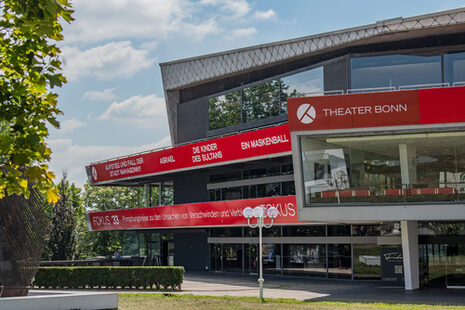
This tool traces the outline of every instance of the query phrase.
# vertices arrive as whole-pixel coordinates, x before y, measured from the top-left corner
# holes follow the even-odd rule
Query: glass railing
[[[366,93],[377,92],[400,91],[405,90],[424,89],[433,88],[456,87],[465,86],[465,81],[459,81],[452,84],[448,83],[441,83],[419,84],[409,85],[391,86],[368,88],[362,88],[342,90],[321,91],[317,91],[313,92],[303,93],[303,96],[309,97],[312,96],[323,96],[334,95],[351,94]]]

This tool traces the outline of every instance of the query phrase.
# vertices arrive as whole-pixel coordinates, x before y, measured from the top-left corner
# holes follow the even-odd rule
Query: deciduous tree
[[[28,183],[32,182],[41,192],[45,193],[49,201],[57,202],[58,197],[53,185],[54,176],[46,164],[50,159],[51,150],[47,146],[45,140],[48,135],[47,123],[57,128],[59,127],[56,117],[61,113],[57,106],[57,94],[52,91],[53,87],[60,86],[66,81],[61,72],[60,50],[55,43],[63,39],[61,21],[72,22],[71,5],[68,0],[1,0],[0,5],[0,95],[0,143],[0,199],[6,195],[23,194],[28,198],[30,188]]]

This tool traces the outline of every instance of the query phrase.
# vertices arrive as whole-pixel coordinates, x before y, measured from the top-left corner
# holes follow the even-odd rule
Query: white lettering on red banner
[[[376,92],[370,93],[312,97],[295,97],[287,99],[289,125],[291,131],[301,131],[335,129],[411,125],[437,124],[465,122],[465,86],[454,87],[409,90],[386,92]]]
[[[276,126],[210,140],[132,156],[128,157],[90,165],[90,170],[92,184],[109,183],[113,180],[117,180],[130,177],[161,173],[167,171],[193,167],[210,164],[223,163],[240,159],[249,159],[265,155],[278,154],[291,151],[291,144],[289,139],[290,133],[287,125]]]
[[[91,231],[154,228],[193,227],[212,227],[216,226],[247,225],[247,221],[242,214],[242,210],[247,207],[262,207],[266,209],[273,207],[277,208],[278,212],[278,216],[273,222],[277,224],[294,224],[298,223],[297,215],[296,200],[295,196],[285,196],[281,197],[271,197],[241,200],[223,201],[187,204],[144,208],[126,209],[87,213]]]

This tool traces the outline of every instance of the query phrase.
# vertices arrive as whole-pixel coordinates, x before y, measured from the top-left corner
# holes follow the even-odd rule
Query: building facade
[[[208,55],[161,64],[167,109],[173,148],[149,151],[94,163],[86,167],[91,185],[143,186],[146,194],[145,208],[88,213],[89,229],[94,230],[124,230],[123,255],[142,257],[145,264],[182,265],[188,270],[257,273],[257,235],[242,216],[241,210],[248,206],[276,206],[280,212],[273,227],[265,231],[264,259],[265,273],[331,278],[377,280],[385,284],[414,289],[424,286],[465,287],[465,123],[465,8],[413,17],[379,21],[374,24],[339,31]],[[149,193],[157,193],[155,202]]]

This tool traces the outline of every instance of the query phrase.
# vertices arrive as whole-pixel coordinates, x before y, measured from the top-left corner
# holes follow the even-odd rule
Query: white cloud
[[[157,49],[158,45],[158,41],[154,40],[152,41],[147,41],[141,44],[140,47],[141,49],[148,50],[152,51],[153,50]]]
[[[89,43],[107,40],[123,39],[155,39],[166,38],[174,34],[190,35],[192,31],[200,30],[195,36],[205,33],[216,33],[218,29],[212,28],[205,29],[210,23],[205,24],[201,19],[195,19],[197,10],[195,2],[187,0],[93,0],[75,0],[73,4],[75,21],[70,25],[66,25],[64,34],[67,42],[80,42]],[[237,10],[241,10],[238,5]]]
[[[231,33],[231,37],[236,38],[240,38],[249,37],[257,33],[257,31],[254,27],[250,27],[248,28],[234,29]]]
[[[201,0],[200,3],[204,5],[219,6],[222,10],[227,12],[236,17],[240,17],[244,16],[250,11],[250,7],[248,2],[245,0]]]
[[[71,118],[73,119],[66,120],[61,122],[60,127],[60,132],[65,133],[70,132],[77,128],[85,126],[86,124],[82,122],[75,118]]]
[[[59,179],[63,170],[67,170],[68,174],[69,180],[78,186],[82,186],[86,182],[87,178],[85,170],[85,166],[86,166],[93,162],[108,159],[119,156],[123,156],[138,152],[164,147],[170,145],[170,137],[168,136],[155,143],[136,146],[119,146],[115,145],[111,146],[95,146],[89,145],[85,146],[74,144],[71,139],[60,139],[48,140],[48,144],[52,151],[50,166],[50,168],[55,174],[58,180]]]
[[[254,18],[259,19],[265,20],[274,18],[276,15],[275,11],[271,9],[270,9],[266,11],[256,11],[253,16]]]
[[[65,76],[70,80],[75,80],[81,77],[94,76],[101,80],[105,80],[118,77],[123,78],[127,78],[132,76],[139,71],[147,68],[151,66],[153,62],[148,56],[148,51],[132,47],[132,43],[128,41],[121,41],[119,42],[111,42],[104,45],[95,47],[82,51],[77,48],[71,47],[63,47],[62,49],[65,60],[64,71]]]
[[[109,107],[99,118],[101,120],[110,120],[127,123],[141,127],[157,127],[168,126],[167,121],[165,103],[164,99],[159,97],[155,94],[145,96],[134,96],[120,102],[113,102]]]
[[[118,97],[113,93],[116,89],[117,88],[113,88],[109,89],[106,89],[102,91],[88,91],[84,93],[83,98],[86,99],[94,101],[109,101],[114,100]]]

